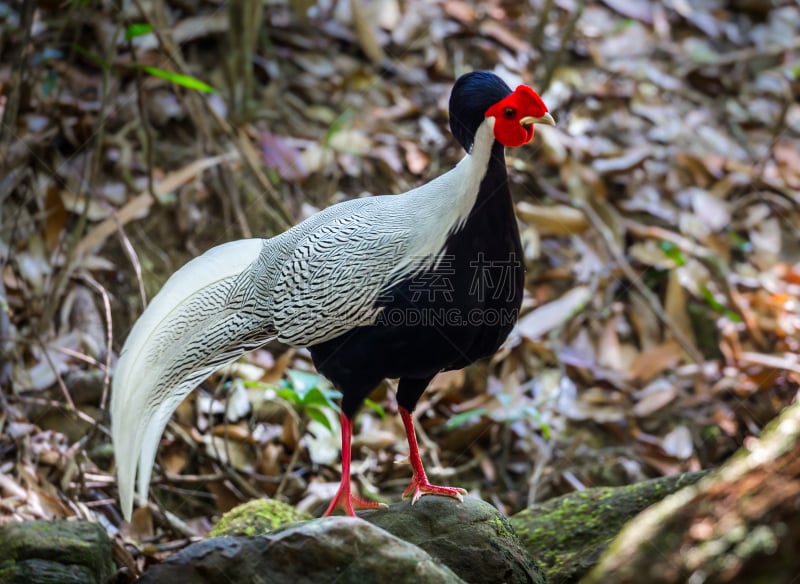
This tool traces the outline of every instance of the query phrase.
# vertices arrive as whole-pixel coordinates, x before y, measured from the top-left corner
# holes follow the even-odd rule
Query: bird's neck
[[[495,141],[493,132],[494,118],[488,118],[478,128],[471,152],[462,159],[455,168],[440,178],[449,178],[452,186],[446,194],[437,201],[441,209],[441,218],[451,233],[463,227],[479,200],[491,197],[496,188],[496,181],[505,184],[507,175],[505,166],[504,149],[502,145]],[[494,180],[485,180],[488,176]]]
[[[463,229],[474,212],[480,212],[478,199],[487,201],[494,197],[501,197],[508,192],[503,147],[493,139],[493,121],[490,117],[479,126],[472,150],[453,169],[430,182],[403,195],[401,203],[408,214],[408,225],[413,226],[414,237],[412,247],[409,251],[409,262],[419,269],[418,260],[433,261],[445,250],[449,237]],[[404,264],[399,266],[397,271],[405,273],[408,267]]]

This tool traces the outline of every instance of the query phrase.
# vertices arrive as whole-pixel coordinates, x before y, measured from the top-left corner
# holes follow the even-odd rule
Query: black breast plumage
[[[346,416],[353,416],[364,398],[385,378],[401,378],[398,401],[411,411],[431,377],[440,371],[461,368],[495,352],[507,337],[517,318],[522,298],[524,272],[519,234],[508,187],[503,147],[495,143],[476,201],[464,225],[448,237],[446,244],[435,265],[398,283],[379,297],[378,304],[383,310],[374,324],[355,328],[333,339],[309,348],[319,371],[344,391],[342,407]]]

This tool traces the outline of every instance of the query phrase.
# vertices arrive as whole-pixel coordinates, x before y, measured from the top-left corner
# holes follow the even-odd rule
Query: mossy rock
[[[349,517],[328,517],[294,524],[264,535],[216,537],[193,543],[147,571],[138,582],[142,584],[157,584],[176,582],[183,584],[257,583],[282,584],[310,584],[334,582],[338,584],[358,584],[374,582],[389,582],[393,584],[464,584],[463,580],[420,548],[397,537],[361,519]]]
[[[239,535],[250,536],[260,535],[269,533],[287,524],[312,519],[310,514],[300,511],[288,504],[277,500],[269,499],[255,499],[236,507],[224,515],[211,531],[209,536],[214,537]]]
[[[68,584],[73,582],[82,584],[103,583],[110,581],[115,572],[112,556],[111,542],[103,528],[98,524],[85,521],[31,521],[20,523],[10,523],[0,526],[0,584]]]
[[[598,563],[600,557],[626,523],[646,508],[673,493],[700,480],[708,470],[661,478],[621,487],[598,487],[568,494],[531,507],[511,516],[509,520],[525,548],[540,561],[549,581],[567,584],[577,582]]]
[[[361,517],[404,540],[417,545],[469,583],[500,582],[511,584],[543,584],[545,580],[535,560],[536,553],[528,553],[519,540],[507,518],[490,504],[475,497],[465,497],[462,502],[449,497],[425,496],[412,506],[408,501],[394,504],[386,508],[361,512]]]

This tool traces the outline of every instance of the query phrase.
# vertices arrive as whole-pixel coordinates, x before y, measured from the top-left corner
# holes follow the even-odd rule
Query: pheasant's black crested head
[[[540,96],[528,86],[521,85],[513,92],[503,80],[493,73],[485,71],[466,73],[458,79],[453,88],[449,103],[451,132],[467,152],[471,151],[478,128],[487,117],[493,117],[495,121],[494,134],[497,141],[508,147],[518,147],[533,140],[533,123],[554,124],[553,120]]]

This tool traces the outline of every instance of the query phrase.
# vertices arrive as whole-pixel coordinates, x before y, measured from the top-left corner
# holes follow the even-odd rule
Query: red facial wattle
[[[486,111],[485,117],[495,117],[494,131],[495,139],[507,147],[518,147],[530,142],[534,135],[533,123],[527,124],[522,123],[523,118],[542,118],[549,117],[547,108],[539,95],[528,86],[519,85],[514,92],[495,104]]]

